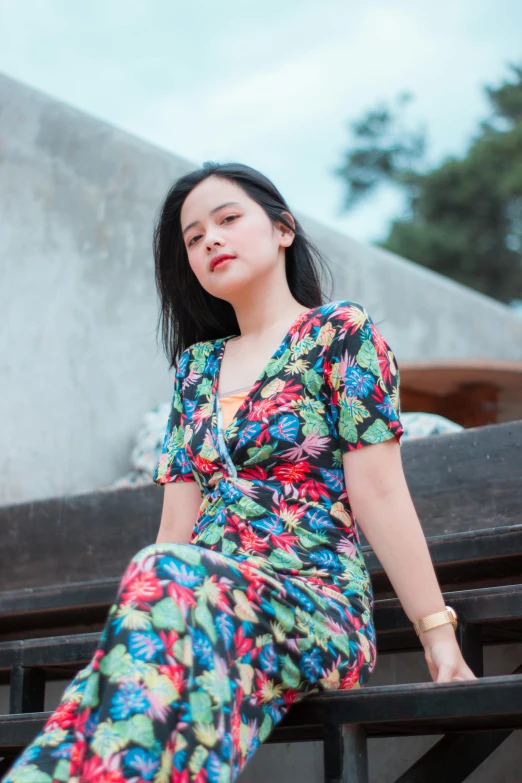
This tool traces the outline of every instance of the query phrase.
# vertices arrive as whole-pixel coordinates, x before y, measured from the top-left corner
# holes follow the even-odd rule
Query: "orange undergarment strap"
[[[226,430],[233,418],[243,400],[248,395],[248,390],[232,394],[225,395],[219,398],[220,405],[222,410],[223,418],[223,429]]]

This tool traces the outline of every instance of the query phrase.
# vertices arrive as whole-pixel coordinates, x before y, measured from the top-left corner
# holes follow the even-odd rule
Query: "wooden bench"
[[[515,729],[522,725],[522,669],[502,677],[482,677],[482,646],[522,640],[522,530],[520,480],[522,473],[522,421],[404,443],[403,457],[406,475],[447,603],[455,607],[460,617],[459,639],[464,655],[480,680],[464,683],[370,686],[354,691],[334,691],[312,696],[295,706],[270,735],[268,742],[289,742],[319,739],[324,743],[325,781],[367,782],[366,737],[447,733],[438,743],[395,782],[462,781]],[[7,582],[0,594],[0,682],[11,682],[10,715],[0,716],[0,753],[5,754],[4,770],[44,724],[44,691],[46,680],[67,679],[89,660],[128,559],[154,537],[144,538],[145,516],[158,500],[156,486],[22,505],[0,510],[2,529],[10,529],[11,563],[21,562],[27,585],[8,567],[2,572]],[[419,642],[375,555],[365,546],[364,551],[374,586],[378,653],[420,650]],[[127,508],[131,525],[121,554],[116,548]],[[46,519],[47,541],[29,536]],[[75,541],[73,570],[68,558],[66,542]],[[51,562],[53,538],[61,560]],[[119,526],[117,534],[107,522],[103,534],[100,518]],[[117,565],[110,564],[110,549],[119,553]],[[57,568],[66,583],[52,584]],[[83,531],[76,545],[74,534]],[[23,550],[23,539],[31,544]],[[155,528],[159,511],[153,517]]]
[[[508,737],[512,730],[522,728],[522,666],[514,674],[507,676],[485,677],[472,682],[426,683],[405,685],[371,686],[351,691],[332,691],[310,696],[293,707],[268,738],[266,742],[291,742],[323,740],[325,783],[368,783],[366,737],[381,737],[449,733],[394,783],[413,783],[417,781],[455,783],[462,781]],[[8,768],[12,760],[43,726],[50,713],[27,713],[0,717],[1,748],[6,757],[0,764],[0,774]],[[480,736],[470,735],[471,731],[480,732]]]

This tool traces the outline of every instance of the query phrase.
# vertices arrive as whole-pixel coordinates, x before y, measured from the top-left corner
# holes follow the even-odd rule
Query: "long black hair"
[[[182,234],[180,216],[183,203],[193,188],[208,177],[214,175],[232,181],[243,189],[247,195],[261,206],[273,224],[278,220],[295,233],[293,242],[285,251],[286,278],[293,296],[306,308],[313,308],[324,303],[320,272],[331,274],[328,264],[319,251],[305,234],[294,215],[295,226],[291,225],[282,213],[286,211],[292,213],[281,194],[268,178],[255,169],[240,163],[218,163],[208,161],[202,167],[179,178],[170,189],[160,209],[154,226],[153,245],[156,284],[161,304],[157,330],[161,330],[164,350],[170,362],[169,368],[175,367],[182,351],[196,342],[215,339],[239,333],[239,327],[233,306],[225,300],[212,296],[202,287],[190,266]]]

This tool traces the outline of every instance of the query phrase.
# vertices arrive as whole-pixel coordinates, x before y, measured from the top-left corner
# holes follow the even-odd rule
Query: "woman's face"
[[[181,211],[181,228],[190,266],[203,288],[212,295],[232,302],[237,294],[275,272],[279,264],[284,264],[285,250],[291,243],[294,235],[279,223],[275,228],[263,209],[237,185],[229,180],[211,175],[194,188],[184,201]],[[228,254],[234,257],[212,269],[210,261],[220,254]],[[291,221],[291,216],[285,211],[285,216]]]

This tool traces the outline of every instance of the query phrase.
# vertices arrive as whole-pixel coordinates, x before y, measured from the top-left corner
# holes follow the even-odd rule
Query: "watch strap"
[[[447,623],[451,623],[455,631],[457,627],[457,616],[455,611],[452,607],[446,606],[445,610],[431,614],[413,623],[416,632],[418,636],[423,632]]]

